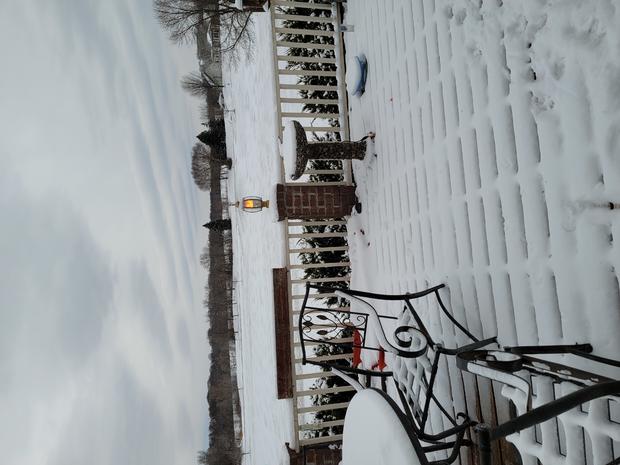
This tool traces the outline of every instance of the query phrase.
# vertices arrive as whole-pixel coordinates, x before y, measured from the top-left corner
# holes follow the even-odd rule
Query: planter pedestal
[[[349,141],[333,142],[308,142],[305,131],[302,126],[298,121],[293,121],[297,149],[296,153],[295,172],[291,175],[292,179],[297,179],[303,175],[308,161],[320,159],[327,160],[347,160],[356,159],[360,160],[364,159],[366,152],[366,141],[353,142]]]

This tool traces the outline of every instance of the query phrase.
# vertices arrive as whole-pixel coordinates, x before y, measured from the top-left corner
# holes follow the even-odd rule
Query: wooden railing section
[[[328,410],[345,410],[349,403],[334,403],[323,405],[312,405],[311,396],[353,391],[351,386],[340,386],[325,388],[315,388],[320,384],[320,380],[333,376],[331,372],[318,371],[318,367],[311,365],[301,365],[301,346],[298,330],[299,313],[305,296],[305,285],[309,282],[320,282],[338,285],[348,285],[350,278],[348,271],[350,266],[350,261],[302,264],[299,260],[299,254],[319,254],[326,251],[337,251],[348,252],[348,245],[332,247],[308,247],[303,239],[318,237],[324,237],[325,233],[302,233],[304,226],[341,226],[347,223],[343,220],[305,221],[296,220],[286,220],[287,261],[289,294],[289,305],[291,321],[291,344],[293,383],[293,420],[299,446],[306,446],[341,441],[341,435],[330,435],[319,437],[309,437],[309,432],[328,427],[343,426],[343,420],[319,421],[313,416],[316,412]],[[345,269],[346,273],[342,276],[326,278],[304,278],[305,271],[311,268],[329,268]],[[314,356],[316,361],[345,359],[349,358],[351,354]],[[335,298],[334,293],[310,295],[313,299]],[[347,233],[326,233],[340,236]],[[313,347],[306,345],[306,349],[312,351]]]

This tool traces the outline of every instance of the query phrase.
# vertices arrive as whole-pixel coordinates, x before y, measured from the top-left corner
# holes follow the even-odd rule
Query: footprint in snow
[[[551,110],[555,107],[555,103],[553,99],[546,95],[538,95],[530,92],[530,100],[532,109],[535,114],[538,114],[546,111]]]

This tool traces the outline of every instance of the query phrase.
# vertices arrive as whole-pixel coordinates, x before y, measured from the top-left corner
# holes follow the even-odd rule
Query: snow
[[[258,213],[247,213],[235,208],[230,209],[233,226],[235,295],[238,332],[236,336],[238,364],[241,368],[238,378],[242,408],[243,434],[243,464],[266,465],[289,465],[284,442],[293,442],[292,417],[292,401],[277,399],[276,381],[275,332],[274,326],[272,268],[285,266],[284,243],[284,230],[282,224],[275,222],[275,185],[281,180],[281,163],[278,151],[277,129],[271,53],[271,27],[268,14],[254,14],[256,46],[251,60],[243,59],[235,68],[227,65],[224,71],[225,86],[224,95],[227,106],[227,145],[233,164],[228,183],[230,201],[239,200],[246,195],[258,195],[271,201],[271,207]]]
[[[345,419],[345,426],[343,434],[343,458],[341,465],[415,465],[420,463],[417,459],[416,451],[412,444],[405,429],[400,422],[394,411],[379,392],[368,389],[356,394],[350,403]]]
[[[284,168],[287,178],[291,180],[296,170],[297,150],[297,144],[296,133],[293,120],[287,120],[284,126],[281,148],[281,154],[284,160]]]
[[[392,293],[420,290],[439,283],[448,284],[447,307],[478,337],[498,336],[502,345],[591,342],[595,353],[615,358],[620,351],[620,296],[618,283],[620,216],[604,206],[618,199],[620,108],[617,103],[617,50],[620,14],[611,2],[484,2],[452,1],[350,1],[346,23],[355,25],[355,32],[345,34],[348,54],[366,54],[370,74],[363,98],[350,100],[352,140],[374,129],[377,156],[353,164],[363,210],[350,231],[353,288]],[[443,367],[442,386],[448,385],[457,410],[472,402],[473,385],[451,363]],[[430,307],[417,309],[448,347],[460,342],[448,322]],[[493,387],[481,385],[482,397]]]
[[[369,80],[365,96],[352,102],[351,125],[353,140],[376,127],[376,158],[353,164],[363,211],[360,219],[370,245],[353,256],[353,287],[358,287],[358,271],[371,255],[380,271],[371,283],[371,290],[390,292],[421,289],[440,282],[448,283],[453,310],[479,336],[498,335],[504,345],[590,341],[598,354],[613,356],[619,352],[620,318],[617,267],[620,259],[614,240],[620,224],[619,214],[596,207],[597,220],[592,219],[592,203],[618,199],[618,175],[616,133],[620,120],[617,108],[610,107],[607,96],[614,98],[615,55],[611,53],[620,16],[597,2],[566,2],[528,9],[525,2],[484,3],[480,8],[469,2],[359,2],[350,4],[347,22],[355,25],[355,32],[348,34],[347,50],[352,54],[365,53],[369,62]]]
[[[616,2],[589,0],[519,2],[452,0],[348,0],[345,22],[354,26],[354,32],[344,33],[348,57],[363,54],[369,59],[366,92],[361,98],[349,99],[351,140],[358,140],[370,131],[377,132],[372,156],[353,163],[362,213],[351,216],[348,226],[353,289],[393,293],[420,290],[442,282],[448,285],[442,296],[456,318],[478,337],[497,336],[502,345],[590,342],[596,354],[616,358],[620,352],[620,244],[620,212],[605,206],[620,203],[620,66],[617,59],[620,40],[620,13]],[[293,440],[291,403],[275,400],[275,361],[270,267],[284,266],[283,226],[274,223],[272,211],[249,215],[234,210],[237,297],[242,337],[245,464],[289,463],[282,443]],[[255,15],[257,39],[254,59],[226,72],[231,85],[223,92],[232,114],[230,144],[234,164],[229,187],[238,197],[250,194],[269,195],[280,177],[269,15]],[[441,365],[442,395],[452,398],[457,411],[475,403],[473,381],[449,362]],[[417,307],[433,333],[448,347],[465,342],[430,303]],[[483,398],[495,388],[482,382],[477,386]],[[397,312],[396,307],[386,305],[377,311]]]

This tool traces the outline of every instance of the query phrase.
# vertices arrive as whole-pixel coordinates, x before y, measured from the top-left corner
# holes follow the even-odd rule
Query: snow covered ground
[[[376,132],[376,155],[354,165],[363,213],[352,218],[349,229],[353,273],[351,287],[386,292],[417,290],[442,282],[448,284],[449,309],[478,336],[498,335],[502,345],[591,342],[597,354],[614,357],[620,352],[620,271],[620,213],[606,209],[607,202],[620,203],[620,4],[612,1],[592,1],[348,0],[345,22],[355,28],[344,35],[348,54],[365,53],[370,67],[365,95],[350,98],[352,139],[358,139],[371,130]],[[271,268],[283,265],[283,231],[272,211],[252,215],[235,212],[235,271],[242,346],[241,354],[246,462],[259,465],[287,463],[283,443],[292,439],[290,404],[276,400]],[[226,73],[231,83],[225,92],[228,114],[234,166],[230,183],[231,197],[255,194],[270,197],[279,177],[269,15],[256,15],[257,48],[253,59]],[[440,333],[444,323],[430,314],[426,317]]]
[[[226,105],[227,141],[233,164],[228,187],[230,201],[239,200],[246,195],[259,195],[272,201],[272,208],[259,213],[245,213],[234,208],[230,209],[234,230],[234,271],[236,308],[239,331],[237,335],[240,397],[242,406],[244,464],[265,465],[289,464],[284,442],[292,442],[292,401],[277,400],[276,380],[275,333],[274,325],[272,268],[285,266],[283,226],[276,221],[275,202],[275,185],[280,181],[281,169],[276,132],[275,94],[271,53],[271,28],[268,13],[255,15],[256,47],[250,60],[242,59],[235,69],[225,69],[225,79],[230,83],[224,91]]]

